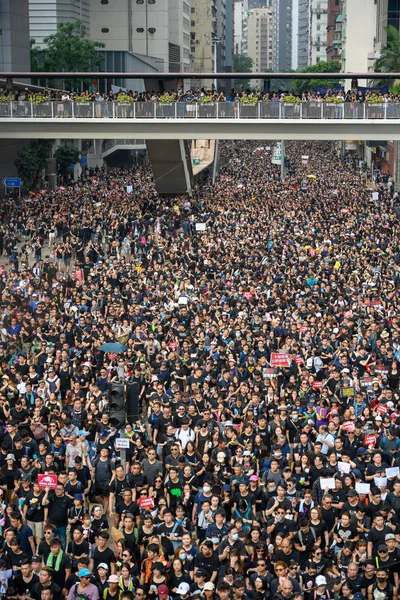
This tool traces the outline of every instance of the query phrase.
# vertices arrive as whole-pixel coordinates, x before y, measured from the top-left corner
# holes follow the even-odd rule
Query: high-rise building
[[[367,72],[369,65],[369,57],[374,51],[374,47],[377,23],[377,6],[375,0],[343,0],[342,5],[342,48],[341,59],[343,72]],[[366,85],[366,80],[359,80],[358,84],[362,86]],[[351,84],[350,81],[345,82],[348,88]]]
[[[190,36],[191,72],[228,72],[232,71],[233,37],[233,12],[231,0],[228,11],[226,0],[191,0],[190,17]],[[202,81],[196,80],[195,85],[201,84],[209,88],[213,84],[211,80]],[[227,82],[220,81],[218,85],[222,88],[226,87]],[[227,18],[230,22],[227,27]]]
[[[30,37],[35,40],[38,46],[42,46],[45,38],[56,33],[58,23],[65,23],[79,20],[84,24],[87,30],[89,30],[89,0],[29,0],[29,21]]]
[[[0,5],[0,68],[4,71],[30,71],[30,50],[29,27],[29,5],[28,0],[1,0]]]
[[[328,0],[327,32],[326,49],[326,61],[333,60],[341,61],[342,41],[342,0]]]
[[[253,62],[253,72],[264,72],[272,71],[274,67],[274,36],[275,34],[273,22],[273,18],[274,12],[272,7],[265,7],[263,8],[256,8],[251,10],[248,19],[248,56],[252,58]],[[263,86],[263,80],[253,80],[252,85],[258,89]]]
[[[275,40],[274,59],[274,71],[281,72],[290,69],[292,65],[292,28],[293,24],[292,13],[292,0],[273,0],[273,22],[275,31],[274,36]]]
[[[159,2],[151,0],[89,0],[90,8],[90,35],[91,39],[102,42],[106,51],[126,51],[144,56],[154,57],[163,63],[163,70],[173,72],[188,71],[190,67],[190,0],[169,0],[169,2]]]
[[[247,25],[248,13],[249,7],[248,0],[235,0],[234,5],[234,54],[240,54],[247,55]]]
[[[298,9],[298,67],[303,67],[315,64],[326,59],[327,18],[328,8],[328,0],[299,0]]]

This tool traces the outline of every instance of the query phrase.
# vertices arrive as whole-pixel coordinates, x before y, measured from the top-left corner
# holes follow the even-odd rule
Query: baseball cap
[[[100,563],[97,568],[100,569],[98,568],[103,568],[107,570],[108,572],[109,568],[107,564],[103,562],[104,563]]]
[[[391,533],[389,533],[385,535],[385,541],[387,541],[391,539],[396,539],[395,534]]]
[[[83,495],[78,493],[79,494],[74,494],[73,499],[76,500],[81,500],[82,502],[83,498]]]
[[[85,437],[89,435],[89,432],[83,430],[79,430],[78,435],[81,436],[85,436]]]
[[[348,497],[354,497],[358,496],[358,492],[355,490],[349,490],[347,494]]]
[[[251,475],[249,479],[251,480],[249,481],[258,481],[259,477],[256,475]]]
[[[386,552],[388,549],[386,544],[383,544],[379,545],[377,550],[379,551],[377,552]]]
[[[357,456],[360,456],[368,454],[368,451],[363,447],[357,449]]]
[[[110,576],[107,581],[109,582],[107,583],[119,583],[119,577],[116,575],[110,575]]]
[[[316,577],[315,583],[317,586],[322,585],[326,585],[327,583],[327,581],[325,577],[326,576],[320,575]]]
[[[223,463],[225,460],[226,456],[224,452],[218,452],[217,456],[217,460],[218,462]]]
[[[41,556],[37,555],[34,555],[31,560],[32,564],[33,562],[42,563],[42,559]]]
[[[164,599],[168,598],[169,596],[169,590],[167,586],[163,584],[163,585],[158,586],[158,594],[159,598]],[[115,578],[116,576],[118,580],[118,578],[116,575]]]
[[[91,574],[90,570],[86,568],[82,568],[84,569],[79,570],[78,575],[78,577],[83,577],[90,576]]]
[[[181,582],[176,590],[176,594],[180,595],[184,595],[188,593],[190,589],[190,588],[189,584],[185,582]]]
[[[214,583],[210,582],[206,582],[203,589],[205,590],[209,590],[212,591],[216,588],[215,587]]]

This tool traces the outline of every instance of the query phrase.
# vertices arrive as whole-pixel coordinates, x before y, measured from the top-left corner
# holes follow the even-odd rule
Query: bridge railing
[[[281,102],[259,102],[255,104],[246,104],[241,102],[201,103],[191,103],[181,102],[164,104],[156,102],[106,103],[93,101],[85,102],[74,102],[52,101],[39,103],[20,101],[0,102],[0,118],[21,119],[31,118],[54,119],[74,118],[85,119],[179,119],[286,119],[302,120],[315,119],[338,120],[348,119],[353,120],[365,119],[392,120],[400,120],[400,104],[384,103],[353,103],[303,102],[296,104]]]

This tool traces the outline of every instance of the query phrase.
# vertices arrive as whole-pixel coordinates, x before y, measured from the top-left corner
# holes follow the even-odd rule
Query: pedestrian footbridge
[[[190,191],[193,181],[194,167],[188,144],[189,140],[357,140],[375,141],[400,140],[400,104],[344,103],[306,102],[297,104],[266,102],[248,104],[231,102],[198,104],[179,102],[168,104],[153,102],[122,103],[70,102],[43,102],[39,104],[15,101],[0,103],[0,139],[94,139],[119,140],[145,140],[159,192],[172,194]],[[211,164],[211,152],[203,150],[200,159],[202,165]]]

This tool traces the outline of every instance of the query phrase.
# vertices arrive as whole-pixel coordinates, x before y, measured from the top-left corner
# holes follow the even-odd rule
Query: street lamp
[[[214,34],[213,35],[212,41],[213,55],[213,74],[217,73],[217,45],[222,43],[222,40],[219,38]],[[215,77],[213,81],[214,89],[215,90],[217,90],[217,81]]]

